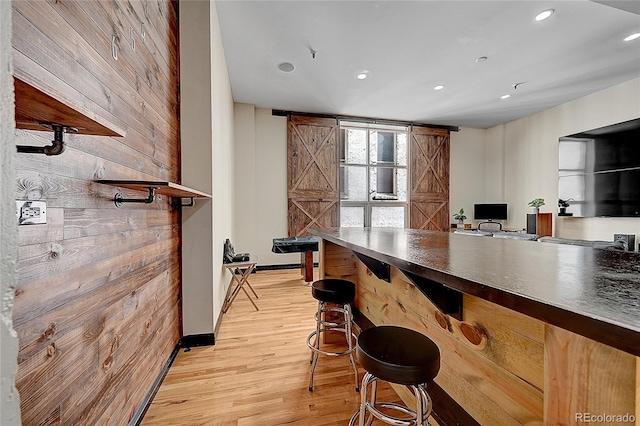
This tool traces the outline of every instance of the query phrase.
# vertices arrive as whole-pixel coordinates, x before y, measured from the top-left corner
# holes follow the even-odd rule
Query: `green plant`
[[[466,215],[464,214],[464,210],[462,207],[457,214],[456,212],[453,216],[454,219],[462,222],[467,219]]]
[[[532,207],[538,208],[544,205],[545,205],[544,199],[542,198],[536,198],[534,199],[527,204]]]

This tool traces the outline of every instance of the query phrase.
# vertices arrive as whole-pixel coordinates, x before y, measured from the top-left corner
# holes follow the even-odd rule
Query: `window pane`
[[[368,197],[367,190],[367,186],[366,167],[352,166],[342,166],[340,176],[340,187],[341,199],[351,201],[367,201]]]
[[[366,148],[367,140],[366,142],[367,134],[365,129],[346,129],[346,162],[350,164],[366,164]]]
[[[586,166],[586,159],[587,145],[585,141],[561,140],[559,142],[559,170],[584,170]]]
[[[384,163],[388,163],[395,164],[395,157],[394,132],[386,132],[371,130],[369,135],[370,139],[370,155],[369,155],[371,164]]]
[[[383,206],[372,206],[371,219],[371,227],[404,227],[405,221],[405,208],[402,206],[393,206],[389,207]]]
[[[408,201],[407,194],[407,190],[408,186],[407,181],[407,169],[396,169],[396,196],[399,201]]]
[[[585,175],[571,175],[569,176],[561,176],[559,179],[559,183],[558,187],[559,189],[558,198],[565,200],[572,199],[575,201],[584,201],[586,196],[585,191]]]
[[[365,210],[364,206],[351,206],[347,207],[341,206],[340,209],[340,227],[364,227]]]
[[[377,162],[393,163],[395,162],[394,145],[394,132],[377,132]]]
[[[396,164],[402,166],[407,166],[407,133],[398,133],[396,137],[397,138],[396,145]]]
[[[394,169],[388,168],[376,167],[376,173],[377,177],[376,188],[378,194],[387,194],[392,195],[395,193],[394,186]]]

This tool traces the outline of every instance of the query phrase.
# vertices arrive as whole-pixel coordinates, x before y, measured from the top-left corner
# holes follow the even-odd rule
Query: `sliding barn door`
[[[309,228],[331,227],[339,226],[338,134],[338,125],[335,119],[295,116],[291,116],[288,121],[288,212],[289,216],[288,229],[289,236],[306,235]]]
[[[443,231],[449,231],[450,222],[449,217],[449,174],[450,150],[449,131],[444,129],[438,129],[422,127],[412,127],[410,141],[410,156],[411,160],[410,169],[410,228]]]

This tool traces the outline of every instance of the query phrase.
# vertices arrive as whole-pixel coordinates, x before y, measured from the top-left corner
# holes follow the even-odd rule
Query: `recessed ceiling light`
[[[635,33],[630,35],[625,38],[624,37],[624,41],[631,41],[640,38],[640,33]]]
[[[485,61],[489,58],[485,56],[480,56],[482,57],[478,57],[475,61],[476,63],[480,63]]]
[[[534,19],[536,20],[534,21],[542,21],[550,17],[554,12],[554,10],[553,9],[549,9],[539,13]]]
[[[434,87],[434,90],[441,90],[446,86],[442,85],[438,85]]]
[[[366,79],[368,76],[366,72],[362,72],[356,75],[356,77],[357,79],[362,80]]]
[[[288,62],[283,62],[279,64],[278,67],[282,72],[291,72],[295,69],[294,65]]]
[[[511,95],[507,94],[503,95],[502,94],[501,99],[505,100],[503,99],[507,99],[511,97]]]

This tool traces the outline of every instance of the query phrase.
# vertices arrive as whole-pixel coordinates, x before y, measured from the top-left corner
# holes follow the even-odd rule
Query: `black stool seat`
[[[370,328],[360,333],[357,343],[357,357],[364,369],[378,378],[389,382],[406,385],[416,385],[428,383],[437,376],[440,366],[440,353],[438,347],[432,340],[420,333],[409,329],[393,326],[382,326]]]
[[[338,304],[346,304],[352,302],[355,296],[356,290],[355,284],[349,281],[340,279],[322,279],[312,283],[312,296],[316,299],[323,302],[328,302]]]

